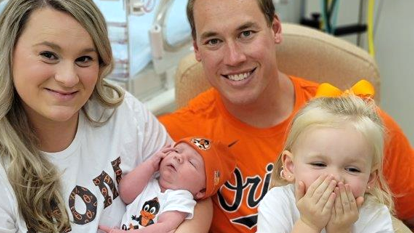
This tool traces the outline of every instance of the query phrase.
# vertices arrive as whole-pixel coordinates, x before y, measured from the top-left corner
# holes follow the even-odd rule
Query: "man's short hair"
[[[272,0],[256,0],[259,5],[259,6],[265,17],[267,23],[269,27],[272,25],[274,16],[275,14],[275,7]],[[192,36],[195,41],[196,38],[196,31],[194,19],[194,5],[196,0],[189,0],[187,6],[187,17],[191,27]]]

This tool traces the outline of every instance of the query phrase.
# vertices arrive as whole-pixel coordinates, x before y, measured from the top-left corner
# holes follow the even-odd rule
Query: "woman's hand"
[[[317,232],[320,232],[327,224],[331,217],[332,210],[336,196],[333,192],[336,186],[336,182],[332,176],[322,175],[315,182],[311,184],[305,194],[305,184],[300,180],[295,190],[296,204],[298,209],[300,213],[300,221],[302,222]]]
[[[342,232],[351,233],[353,224],[358,220],[359,216],[359,209],[362,205],[364,201],[363,197],[354,198],[351,188],[348,184],[345,185],[340,181],[337,188],[335,188],[335,193],[337,197],[335,201],[334,207],[332,211],[332,215],[329,221],[326,229],[328,233],[334,233],[332,232],[338,233]]]
[[[118,229],[107,227],[108,226],[99,225],[98,228],[100,230],[107,233],[125,233],[125,231]]]

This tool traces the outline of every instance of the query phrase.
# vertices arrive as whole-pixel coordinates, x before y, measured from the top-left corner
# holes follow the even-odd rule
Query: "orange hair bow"
[[[366,80],[362,79],[349,89],[344,91],[340,90],[340,89],[328,83],[324,83],[320,84],[316,93],[315,97],[338,97],[344,95],[353,94],[362,98],[373,98],[375,92],[374,88],[372,84]]]

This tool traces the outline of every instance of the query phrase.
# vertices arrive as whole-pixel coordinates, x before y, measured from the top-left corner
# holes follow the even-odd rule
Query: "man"
[[[213,88],[201,94],[190,102],[188,106],[173,113],[160,118],[173,138],[177,139],[192,135],[199,135],[216,139],[229,143],[235,140],[240,140],[233,148],[237,158],[237,167],[232,177],[212,199],[213,205],[213,220],[210,232],[255,232],[256,228],[258,204],[268,190],[270,177],[274,162],[281,152],[285,131],[293,115],[303,104],[314,96],[318,85],[299,78],[287,75],[278,70],[275,53],[275,47],[282,42],[281,24],[274,12],[274,6],[271,0],[188,0],[187,13],[192,29],[196,59],[203,64],[205,75]],[[396,203],[398,217],[412,223],[414,218],[414,182],[410,177],[414,177],[414,157],[412,148],[403,133],[390,117],[382,113],[383,119],[389,132],[386,150],[385,175],[394,193],[397,194]]]

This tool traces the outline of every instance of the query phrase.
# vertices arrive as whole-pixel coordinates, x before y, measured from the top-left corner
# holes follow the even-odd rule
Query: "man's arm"
[[[175,232],[178,233],[195,233],[193,232],[202,233],[206,233],[209,231],[212,220],[213,214],[213,206],[212,202],[210,198],[207,199],[202,201],[197,202],[197,205],[195,206],[194,215],[193,219],[189,220],[185,220],[178,228]]]

